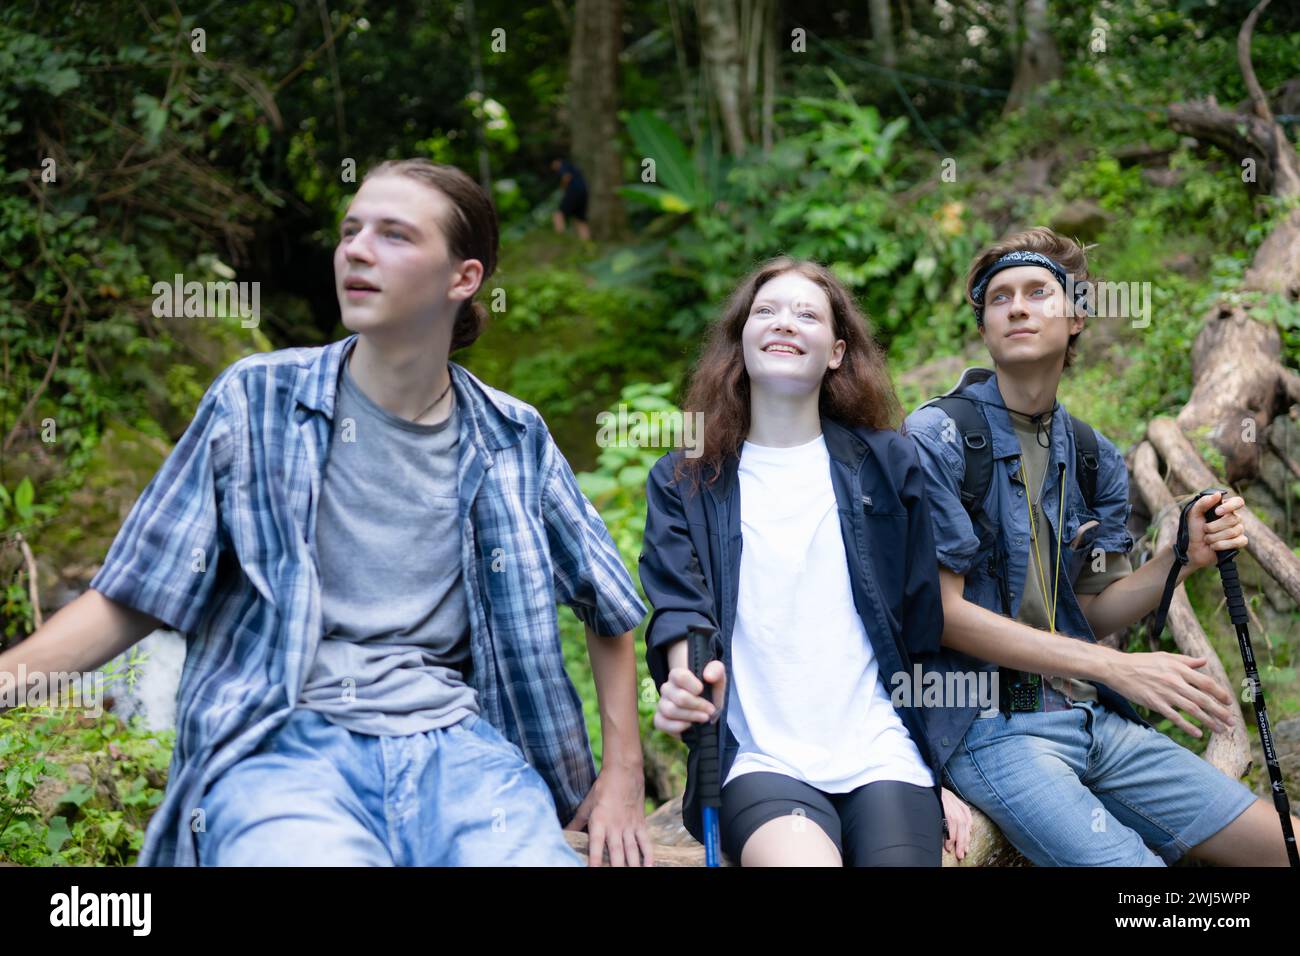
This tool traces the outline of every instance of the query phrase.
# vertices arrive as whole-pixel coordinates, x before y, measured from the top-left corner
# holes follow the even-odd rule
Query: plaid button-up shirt
[[[219,775],[252,752],[290,716],[313,661],[322,632],[320,581],[315,556],[316,513],[330,442],[340,365],[358,336],[320,347],[287,349],[245,357],[224,370],[209,388],[184,436],[134,505],[90,587],[186,633],[189,643],[180,685],[176,737],[166,793],[147,830],[139,865],[196,865],[195,833],[204,828],[201,796]],[[536,409],[481,382],[461,366],[451,363],[452,380],[461,413],[458,468],[463,574],[470,617],[471,675],[482,715],[515,744],[546,781],[555,799],[561,824],[569,822],[596,777],[580,699],[564,668],[555,601],[570,605],[582,621],[599,635],[620,635],[638,626],[646,610],[601,518],[579,490],[574,476]]]

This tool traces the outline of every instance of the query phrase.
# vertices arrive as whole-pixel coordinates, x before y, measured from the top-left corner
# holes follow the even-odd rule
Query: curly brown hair
[[[680,458],[674,471],[677,478],[688,476],[696,487],[707,469],[706,484],[712,485],[721,474],[724,462],[738,453],[750,429],[750,379],[744,362],[742,331],[757,293],[768,281],[788,272],[796,272],[818,285],[830,301],[834,336],[846,343],[840,367],[826,370],[820,386],[819,414],[845,425],[875,429],[896,428],[902,419],[902,409],[886,368],[883,351],[870,332],[867,319],[843,284],[825,267],[815,262],[783,256],[766,261],[742,280],[732,294],[719,321],[714,324],[694,370],[682,411],[704,413],[703,450],[697,458]]]

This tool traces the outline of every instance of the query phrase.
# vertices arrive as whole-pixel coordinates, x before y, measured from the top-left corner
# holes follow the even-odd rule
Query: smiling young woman
[[[673,451],[656,464],[647,483],[648,513],[640,568],[642,585],[654,609],[646,634],[648,663],[661,695],[654,725],[676,736],[693,724],[716,718],[723,729],[721,841],[724,854],[743,865],[939,865],[945,809],[950,826],[949,845],[963,855],[970,813],[954,796],[942,792],[918,705],[896,706],[890,693],[898,677],[937,649],[942,626],[928,514],[916,452],[891,428],[901,415],[881,354],[852,298],[827,268],[784,257],[765,264],[740,283],[702,353],[683,409],[703,414],[703,453],[694,459]],[[712,634],[718,658],[703,671],[714,700],[685,665],[687,629],[695,625]],[[696,838],[702,837],[693,745],[682,820]]]

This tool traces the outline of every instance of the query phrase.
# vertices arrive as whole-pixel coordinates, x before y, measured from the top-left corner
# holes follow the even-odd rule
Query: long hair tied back
[[[453,166],[435,163],[423,158],[384,161],[368,171],[363,180],[382,175],[401,175],[430,186],[445,196],[451,209],[450,220],[441,224],[451,254],[460,260],[475,259],[483,264],[483,277],[478,291],[482,291],[497,265],[499,240],[498,219],[490,197],[482,187],[464,172]],[[472,345],[486,328],[489,314],[485,306],[472,297],[461,304],[454,323],[450,348],[452,352]]]

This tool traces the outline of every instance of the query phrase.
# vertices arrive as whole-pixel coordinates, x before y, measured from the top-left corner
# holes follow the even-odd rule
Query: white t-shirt
[[[743,443],[738,469],[742,538],[737,618],[733,632],[727,722],[740,747],[724,784],[742,773],[762,771],[784,773],[829,793],[845,793],[875,780],[896,780],[926,787],[934,786],[933,777],[880,681],[873,649],[853,600],[825,439],[821,436],[801,446],[780,448]]]

